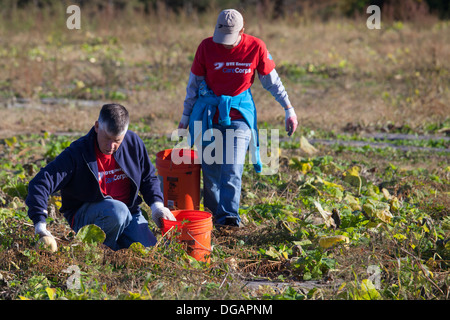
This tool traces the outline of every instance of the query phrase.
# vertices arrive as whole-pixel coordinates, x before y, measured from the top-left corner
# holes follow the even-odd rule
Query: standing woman
[[[186,91],[183,114],[178,129],[185,129],[189,126],[191,145],[198,142],[198,130],[194,130],[195,123],[201,123],[200,149],[202,148],[202,165],[204,189],[204,206],[213,213],[216,225],[240,226],[239,206],[241,190],[241,181],[247,149],[250,147],[250,151],[255,170],[261,173],[261,165],[257,129],[257,113],[250,89],[254,81],[256,70],[264,88],[270,92],[285,111],[285,127],[289,136],[295,131],[298,124],[297,117],[282,83],[275,69],[275,64],[263,41],[253,36],[244,33],[244,21],[242,15],[234,9],[220,11],[213,36],[203,40],[198,47],[191,69]],[[215,140],[215,147],[211,154],[213,161],[207,155],[206,149],[211,140]]]

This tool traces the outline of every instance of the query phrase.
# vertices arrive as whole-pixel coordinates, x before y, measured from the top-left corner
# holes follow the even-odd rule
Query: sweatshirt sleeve
[[[257,74],[260,80],[264,89],[268,90],[280,105],[285,108],[291,104],[288,95],[282,82],[276,70],[274,68],[269,74],[265,75]]]
[[[156,170],[154,166],[151,162],[144,144],[141,140],[140,142],[141,154],[143,158],[142,167],[142,171],[140,187],[140,191],[143,197],[145,202],[150,206],[156,202],[163,202],[163,196],[160,185],[160,182],[156,174]]]
[[[199,85],[201,82],[206,77],[202,76],[198,76],[191,72],[190,73],[188,83],[186,89],[186,96],[184,102],[184,106],[183,115],[190,116],[191,113],[194,105],[198,97],[198,89]]]
[[[51,162],[46,167],[42,168],[30,182],[28,188],[28,194],[25,202],[28,207],[28,215],[35,225],[37,222],[45,222],[45,220],[48,216],[47,208],[49,196],[62,188],[69,181],[74,170],[74,164],[69,152],[66,149]]]

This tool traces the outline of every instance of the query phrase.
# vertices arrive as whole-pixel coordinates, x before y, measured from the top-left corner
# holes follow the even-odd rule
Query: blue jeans
[[[134,242],[139,242],[146,247],[156,245],[156,238],[150,230],[147,221],[140,211],[132,214],[123,202],[108,197],[101,201],[94,203],[86,203],[78,209],[75,215],[72,228],[77,233],[84,225],[94,224],[101,228],[106,233],[106,238],[104,244],[114,250],[118,250],[123,248],[127,248]]]
[[[233,120],[229,126],[214,124],[214,140],[213,145],[207,145],[202,147],[203,151],[202,156],[203,188],[204,206],[210,210],[214,216],[215,224],[220,225],[239,225],[240,219],[238,211],[239,209],[241,189],[241,180],[247,151],[251,137],[251,132],[250,128],[244,120]],[[222,134],[222,139],[215,136]]]

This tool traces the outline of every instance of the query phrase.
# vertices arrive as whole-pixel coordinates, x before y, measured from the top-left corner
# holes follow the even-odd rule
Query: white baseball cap
[[[226,45],[230,45],[235,44],[238,38],[239,33],[242,29],[244,25],[244,21],[242,16],[237,10],[233,9],[228,9],[221,11],[218,17],[213,37],[214,42]]]

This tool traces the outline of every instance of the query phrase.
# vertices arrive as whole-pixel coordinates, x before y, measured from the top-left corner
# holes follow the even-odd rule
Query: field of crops
[[[278,69],[299,117],[300,127],[290,139],[283,132],[283,112],[256,81],[254,92],[261,129],[280,129],[278,171],[271,175],[257,175],[249,163],[245,169],[240,213],[245,226],[239,229],[213,230],[211,263],[200,263],[189,257],[179,243],[165,241],[154,223],[149,222],[159,240],[156,246],[147,249],[138,245],[114,252],[102,245],[102,237],[94,232],[75,235],[59,212],[61,198],[56,193],[49,201],[48,228],[58,240],[58,252],[35,251],[36,236],[24,202],[29,182],[38,171],[93,125],[103,102],[116,101],[128,107],[132,120],[131,129],[143,138],[153,163],[157,152],[176,145],[169,137],[181,116],[187,76],[197,44],[212,32],[215,16],[196,14],[194,27],[184,23],[189,19],[166,12],[164,16],[113,16],[85,19],[80,31],[64,29],[65,18],[50,20],[16,12],[9,22],[0,22],[0,250],[0,300],[95,299],[280,300],[447,300],[450,294],[450,195],[449,127],[450,23],[429,18],[425,23],[390,22],[381,30],[367,30],[364,20],[311,21],[302,19],[268,20],[264,27],[259,22],[266,17],[255,15],[248,19],[248,32],[264,39],[276,60]],[[150,215],[150,209],[145,204],[143,208]]]

